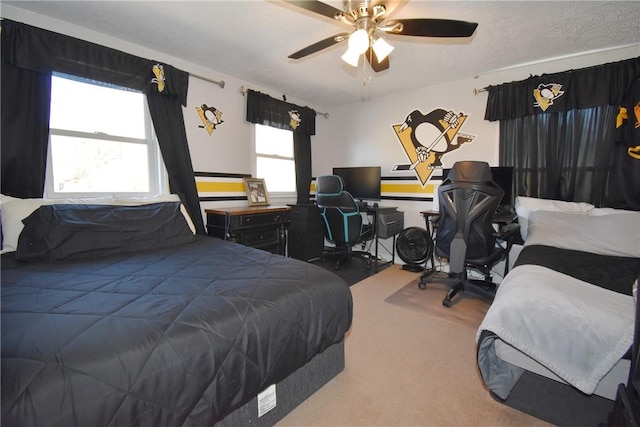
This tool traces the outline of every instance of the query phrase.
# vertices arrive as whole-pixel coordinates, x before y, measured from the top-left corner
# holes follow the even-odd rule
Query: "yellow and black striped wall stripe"
[[[202,202],[232,201],[241,200],[246,200],[243,178],[252,176],[248,174],[207,172],[194,172],[199,199]],[[381,199],[386,200],[421,201],[433,201],[434,193],[436,186],[430,183],[423,187],[417,177],[405,176],[381,177]],[[315,196],[315,176],[310,185],[310,195]]]
[[[247,198],[244,185],[243,178],[251,178],[250,174],[225,173],[207,172],[194,172],[194,173],[199,199],[202,202],[232,201],[239,200],[246,200]]]
[[[381,178],[381,199],[386,200],[419,201],[433,201],[434,193],[436,186],[430,183],[423,187],[418,178],[409,176],[398,176],[384,177]],[[311,184],[311,194],[315,196],[315,177]]]

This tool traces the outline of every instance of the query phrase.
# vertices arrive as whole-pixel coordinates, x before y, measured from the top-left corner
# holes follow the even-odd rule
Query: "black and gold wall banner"
[[[513,119],[530,115],[590,108],[607,105],[619,105],[626,96],[635,81],[640,78],[640,57],[586,68],[556,73],[533,76],[525,80],[487,87],[488,96],[485,120],[493,121]]]
[[[462,112],[437,108],[424,115],[420,110],[413,110],[401,124],[391,125],[407,156],[408,163],[394,165],[393,171],[414,171],[424,187],[434,170],[442,168],[442,157],[452,151],[459,149],[465,144],[473,141],[475,135],[459,133],[469,115]]]

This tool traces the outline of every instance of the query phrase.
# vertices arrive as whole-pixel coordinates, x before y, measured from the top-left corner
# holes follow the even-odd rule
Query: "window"
[[[50,122],[50,147],[48,157],[46,188],[46,197],[93,196],[109,194],[128,195],[155,195],[166,191],[166,174],[154,133],[144,94],[129,89],[81,79],[56,73],[52,78]]]
[[[273,127],[256,124],[255,129],[256,173],[256,177],[264,179],[267,189],[270,193],[295,193],[296,189],[296,182],[294,152],[293,147],[293,135],[292,131],[279,129]]]

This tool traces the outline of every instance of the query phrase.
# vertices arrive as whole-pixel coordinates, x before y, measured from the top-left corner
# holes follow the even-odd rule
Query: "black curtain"
[[[606,106],[588,109],[549,114],[525,116],[519,119],[500,120],[500,134],[499,157],[501,165],[514,166],[514,186],[516,194],[549,199],[587,202],[598,206],[611,205],[607,202],[606,186],[613,161],[616,107]]]
[[[1,187],[2,193],[10,196],[28,198],[40,198],[44,192],[49,132],[49,122],[51,79],[51,74],[22,69],[3,61],[0,70],[0,82],[2,94],[0,108],[0,159]],[[2,53],[6,51],[4,44],[6,37],[2,36]]]
[[[50,75],[54,71],[105,82],[138,90],[146,93],[155,129],[170,177],[171,191],[177,193],[191,216],[199,234],[205,233],[182,116],[181,105],[185,105],[188,87],[188,74],[169,65],[138,57],[88,42],[4,19],[2,23],[2,142],[2,193],[18,197],[42,197],[44,184],[25,192],[21,191],[19,181],[44,182],[44,167],[13,168],[11,176],[4,167],[20,158],[27,159],[30,152],[40,152],[42,141],[36,141],[10,138],[23,132],[20,128],[32,126],[39,130],[46,129],[46,139],[48,139],[48,113],[50,94],[45,97],[41,92],[46,89],[38,89],[38,98],[28,96],[32,91],[28,75],[34,72],[48,76],[50,93]],[[41,103],[47,105],[46,120],[43,114],[31,114],[42,107]],[[13,109],[22,110],[20,114],[10,115]],[[182,125],[181,129],[172,129],[173,125]],[[7,160],[4,156],[5,152],[12,154]],[[5,95],[11,90],[11,98]]]
[[[310,190],[310,185],[312,177],[311,168],[311,135],[315,135],[315,120],[316,114],[315,110],[278,100],[256,91],[247,90],[247,105],[246,120],[251,123],[255,123],[292,131],[294,144],[294,154],[296,174],[297,203],[301,204],[309,202]]]
[[[578,70],[532,77],[523,81],[490,87],[485,120],[500,120],[499,160],[501,165],[514,167],[514,182],[517,195],[572,201],[584,201],[595,205],[640,210],[640,195],[637,184],[640,163],[625,155],[632,141],[621,132],[617,123],[621,105],[628,100],[640,76],[640,57],[627,60]]]
[[[147,101],[163,158],[169,177],[169,183],[171,192],[179,195],[193,221],[197,234],[206,234],[197,191],[187,139],[182,108],[180,104],[168,97],[149,92],[147,96]]]

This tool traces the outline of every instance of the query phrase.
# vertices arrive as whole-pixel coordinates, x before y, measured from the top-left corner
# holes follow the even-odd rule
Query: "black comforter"
[[[341,341],[352,320],[352,302],[349,288],[334,274],[309,264],[213,238],[200,236],[193,242],[156,250],[82,260],[21,262],[4,254],[2,260],[2,426],[162,426],[189,425],[209,427],[271,384],[278,382],[334,343]]]
[[[531,245],[523,248],[513,267],[529,264],[540,265],[606,289],[627,295],[632,295],[632,285],[640,273],[640,258],[600,255],[587,252],[557,248],[543,245]]]

